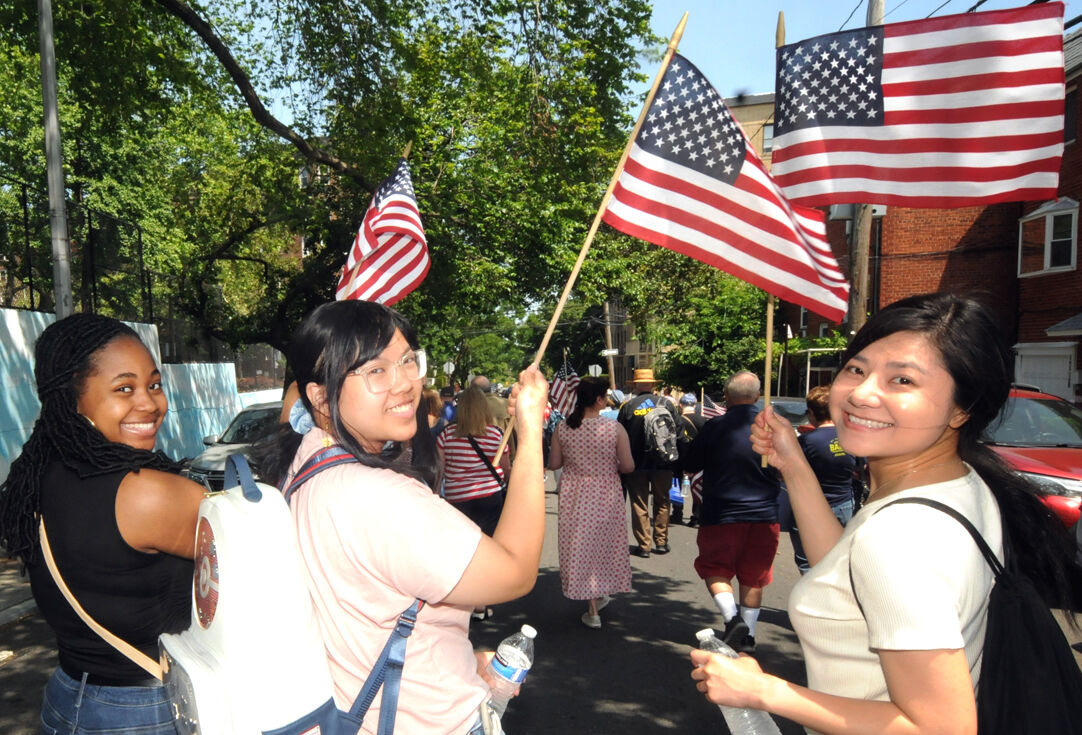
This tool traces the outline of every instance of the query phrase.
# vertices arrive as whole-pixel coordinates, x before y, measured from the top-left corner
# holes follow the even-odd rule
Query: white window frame
[[[1072,271],[1077,268],[1078,241],[1078,225],[1079,203],[1067,196],[1045,203],[1029,214],[1019,220],[1017,274],[1020,279],[1048,274]],[[1038,219],[1044,219],[1043,265],[1041,269],[1023,273],[1023,230],[1026,223]],[[1053,228],[1055,218],[1069,215],[1071,232],[1070,247],[1070,263],[1053,267],[1051,263]]]
[[[763,124],[763,142],[762,147],[763,153],[768,153],[772,152],[774,145],[774,124],[769,122]]]

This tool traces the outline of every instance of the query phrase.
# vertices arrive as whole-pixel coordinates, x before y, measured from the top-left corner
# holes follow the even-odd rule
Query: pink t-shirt
[[[426,601],[408,643],[396,718],[396,733],[402,735],[461,734],[467,731],[489,689],[477,673],[477,664],[468,635],[470,608],[438,603],[455,587],[472,558],[481,537],[478,527],[419,481],[390,470],[374,469],[355,462],[326,470],[301,487],[290,501],[310,590],[330,662],[337,706],[345,710],[351,705],[379,655],[400,614],[418,597]],[[319,449],[326,434],[317,428],[306,434],[294,460],[290,474]],[[382,689],[365,717],[362,733],[376,733]]]

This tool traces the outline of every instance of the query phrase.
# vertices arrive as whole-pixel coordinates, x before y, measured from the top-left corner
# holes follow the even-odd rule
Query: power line
[[[950,4],[952,0],[944,0],[944,2],[940,5],[933,11],[924,16],[927,18],[931,17],[943,9]],[[978,2],[977,5],[974,5],[974,8],[981,3]]]
[[[838,30],[841,31],[845,26],[852,18],[856,11],[860,8],[864,1],[865,0],[858,0],[857,4],[843,23]]]
[[[889,11],[884,15],[884,19],[892,14],[897,10],[906,4],[910,0],[902,0],[899,4]]]

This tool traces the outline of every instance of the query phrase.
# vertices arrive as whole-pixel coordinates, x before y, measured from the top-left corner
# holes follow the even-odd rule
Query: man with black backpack
[[[656,382],[652,369],[635,369],[633,381],[634,396],[621,407],[618,418],[628,434],[636,470],[624,476],[625,486],[631,499],[632,511],[632,530],[639,546],[632,553],[645,559],[650,556],[652,535],[655,553],[664,554],[671,550],[667,540],[670,510],[669,491],[672,484],[673,470],[679,459],[677,444],[679,413],[672,401],[653,392]],[[652,534],[649,508],[651,496],[653,500]]]

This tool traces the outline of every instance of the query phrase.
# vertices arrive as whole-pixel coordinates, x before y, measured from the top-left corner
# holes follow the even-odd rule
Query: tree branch
[[[312,145],[289,127],[273,116],[263,104],[253,86],[249,77],[224,42],[215,32],[211,25],[192,8],[181,0],[154,0],[162,7],[194,31],[205,43],[230,75],[247,104],[256,122],[290,143],[308,160],[325,164],[341,174],[348,176],[370,192],[374,191],[375,187],[364,174],[354,166],[319,147]]]

